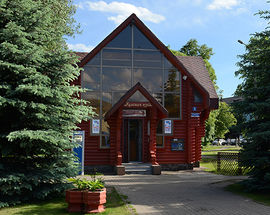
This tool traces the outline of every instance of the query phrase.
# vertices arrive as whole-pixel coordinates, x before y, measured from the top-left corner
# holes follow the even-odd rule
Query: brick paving
[[[137,174],[121,176],[105,176],[105,181],[108,186],[113,186],[122,194],[127,195],[129,200],[136,210],[138,214],[149,215],[147,214],[160,215],[198,215],[270,215],[270,207],[252,201],[246,198],[224,191],[224,186],[233,181],[242,179],[244,177],[234,176],[227,176],[217,175],[201,171],[190,171],[168,172],[163,171],[161,175],[139,175]]]

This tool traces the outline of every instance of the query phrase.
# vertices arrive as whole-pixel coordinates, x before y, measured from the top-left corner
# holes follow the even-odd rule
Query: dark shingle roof
[[[81,61],[88,53],[89,52],[75,52],[76,55],[79,56],[79,60]]]
[[[213,84],[211,80],[208,72],[205,66],[205,63],[202,57],[196,56],[177,56],[177,58],[184,66],[187,70],[200,84],[209,94],[210,99],[213,98],[218,98],[216,91]]]
[[[227,103],[229,105],[236,102],[241,101],[243,101],[243,98],[241,97],[236,96],[232,97],[222,98],[222,100],[220,101]]]

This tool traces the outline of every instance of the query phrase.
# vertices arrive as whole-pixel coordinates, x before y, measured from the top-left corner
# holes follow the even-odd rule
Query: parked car
[[[227,145],[227,141],[223,139],[215,139],[212,143],[212,145]]]

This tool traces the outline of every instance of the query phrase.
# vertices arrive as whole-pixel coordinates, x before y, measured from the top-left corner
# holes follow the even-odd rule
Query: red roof
[[[105,116],[105,120],[106,120],[118,110],[119,110],[119,108],[137,91],[141,92],[144,97],[154,106],[156,107],[159,112],[160,119],[168,117],[168,111],[159,103],[157,101],[140,83],[139,81],[136,85],[135,85],[122,96],[117,103],[115,103],[111,109],[107,112]]]

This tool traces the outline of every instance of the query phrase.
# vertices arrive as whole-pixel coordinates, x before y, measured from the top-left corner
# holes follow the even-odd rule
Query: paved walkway
[[[156,215],[164,214],[173,215],[270,215],[270,207],[256,203],[246,198],[224,191],[223,187],[232,182],[233,181],[241,179],[241,177],[234,177],[217,175],[201,171],[190,171],[168,172],[163,171],[161,176],[149,175],[135,175],[137,174],[121,176],[105,176],[106,185],[115,186],[120,193],[128,196],[128,199],[135,208],[138,214],[147,215],[151,214]]]

